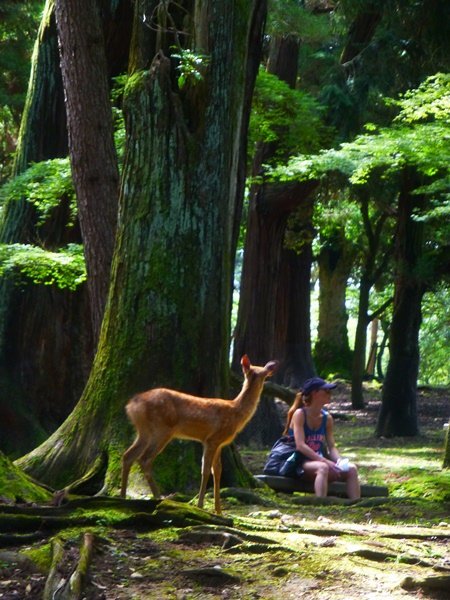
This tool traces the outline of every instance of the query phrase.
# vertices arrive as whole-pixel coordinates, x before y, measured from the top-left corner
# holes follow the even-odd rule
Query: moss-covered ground
[[[379,439],[373,436],[379,399],[377,389],[368,388],[369,403],[364,411],[352,412],[344,394],[338,395],[330,410],[335,413],[336,437],[341,453],[358,463],[362,483],[388,486],[388,498],[365,498],[358,502],[332,498],[319,501],[309,494],[278,494],[265,487],[250,490],[222,489],[223,519],[212,516],[212,495],[207,496],[206,511],[195,510],[195,499],[178,496],[158,504],[152,501],[74,501],[58,508],[24,507],[21,515],[40,519],[39,523],[29,520],[18,536],[4,530],[12,509],[0,511],[0,522],[4,523],[0,539],[0,599],[41,599],[52,561],[54,543],[56,537],[64,548],[66,568],[60,567],[59,579],[65,578],[76,565],[80,540],[87,531],[94,535],[94,552],[84,597],[88,600],[207,599],[256,599],[303,598],[322,600],[408,598],[450,598],[450,472],[442,470],[444,435],[443,426],[449,416],[449,396],[447,392],[421,391],[421,435],[414,438]],[[254,473],[261,472],[267,450],[240,448],[243,458]]]

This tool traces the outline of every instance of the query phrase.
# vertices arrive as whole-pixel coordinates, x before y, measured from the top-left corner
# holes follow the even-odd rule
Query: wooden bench
[[[256,475],[256,478],[278,492],[291,493],[295,492],[314,493],[314,484],[303,480],[278,476],[264,475]],[[389,494],[388,487],[363,484],[361,487],[361,497],[387,497]],[[329,484],[328,491],[328,496],[338,496],[346,497],[346,485],[342,482],[333,482]]]

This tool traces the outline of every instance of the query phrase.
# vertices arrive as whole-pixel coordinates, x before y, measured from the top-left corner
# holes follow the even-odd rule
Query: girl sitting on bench
[[[284,435],[294,436],[296,451],[296,464],[302,468],[304,472],[301,478],[308,481],[313,481],[316,497],[327,497],[328,482],[339,481],[346,482],[347,494],[350,499],[358,499],[361,495],[357,467],[346,459],[342,459],[336,447],[333,432],[333,417],[323,408],[330,402],[331,390],[335,388],[337,384],[329,383],[319,377],[315,377],[305,381],[302,391],[298,393],[288,413]]]

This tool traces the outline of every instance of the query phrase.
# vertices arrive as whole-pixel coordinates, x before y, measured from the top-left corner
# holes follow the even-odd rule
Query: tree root
[[[116,498],[87,497],[73,500],[58,507],[52,506],[14,506],[10,505],[0,507],[0,534],[15,535],[19,534],[38,535],[47,532],[56,532],[68,527],[96,527],[100,520],[114,528],[131,528],[141,530],[152,530],[167,526],[170,522],[171,526],[180,527],[202,524],[232,525],[232,520],[227,518],[212,514],[192,506],[168,500],[127,500]]]
[[[53,549],[52,563],[43,594],[43,600],[80,600],[86,587],[88,579],[88,572],[92,559],[94,547],[94,535],[88,532],[84,534],[79,552],[79,559],[75,568],[69,577],[64,577],[63,573],[67,564],[67,556],[65,550],[64,545],[59,538],[55,538],[52,543]]]
[[[432,576],[420,579],[413,578],[411,577],[407,577],[401,582],[400,586],[404,589],[409,591],[410,590],[421,589],[427,591],[450,591],[450,575],[442,575],[440,576]]]
[[[442,571],[449,572],[450,570],[448,567],[429,561],[424,560],[417,557],[381,551],[373,551],[375,550],[365,548],[352,551],[348,555],[360,557],[378,562],[397,562],[400,564],[406,564],[419,566],[427,568],[431,568],[437,571]],[[443,577],[450,577],[450,575],[447,575]]]

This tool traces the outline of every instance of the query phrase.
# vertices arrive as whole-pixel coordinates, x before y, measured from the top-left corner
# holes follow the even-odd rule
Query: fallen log
[[[256,475],[257,479],[276,491],[287,493],[301,492],[306,493],[314,493],[314,483],[298,479],[268,475]],[[387,487],[364,484],[361,487],[361,497],[387,497],[389,494]],[[346,484],[343,482],[333,482],[329,484],[328,491],[328,496],[342,496],[346,497]]]

